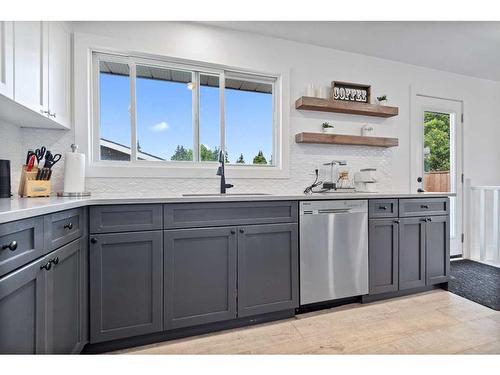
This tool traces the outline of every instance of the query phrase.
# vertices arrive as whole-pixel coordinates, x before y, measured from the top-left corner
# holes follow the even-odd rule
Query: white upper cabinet
[[[71,127],[71,40],[70,34],[62,23],[54,22],[49,22],[48,27],[48,114],[53,120],[68,128]]]
[[[13,42],[13,22],[5,21],[0,21],[0,94],[12,99],[14,91],[13,78],[14,71]]]
[[[72,118],[71,71],[71,35],[63,22],[17,21],[12,22],[0,21],[0,119],[10,123],[25,127],[35,127],[55,129],[71,129]]]
[[[47,49],[48,45],[47,34],[47,30],[43,22],[38,21],[14,22],[14,100],[19,103],[33,110],[42,114],[47,114],[48,109],[46,105],[48,92],[47,79],[48,75],[47,66]]]

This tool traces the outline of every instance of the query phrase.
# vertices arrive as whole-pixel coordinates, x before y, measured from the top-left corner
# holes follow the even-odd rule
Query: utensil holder
[[[26,169],[27,165],[23,165],[19,188],[19,195],[22,197],[48,197],[51,193],[51,180],[36,180],[38,172],[38,168],[33,168],[33,170],[28,172]]]

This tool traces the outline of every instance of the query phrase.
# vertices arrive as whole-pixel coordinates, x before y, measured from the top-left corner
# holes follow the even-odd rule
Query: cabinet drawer
[[[378,199],[376,200],[369,200],[369,218],[390,218],[398,216],[398,199]]]
[[[449,210],[449,200],[446,196],[442,198],[428,198],[406,199],[399,199],[399,216],[402,217],[423,216],[438,215],[447,215]]]
[[[49,251],[56,249],[82,236],[84,225],[85,225],[83,217],[83,209],[80,208],[51,214],[44,217],[45,246],[48,252]]]
[[[45,254],[43,235],[43,216],[6,223],[0,225],[0,276],[26,264],[35,259]]]
[[[152,204],[150,205],[125,205],[95,206],[90,208],[90,233],[106,233],[121,232],[155,230],[162,229],[162,205],[158,204]]]
[[[297,222],[298,209],[297,202],[285,201],[281,202],[249,202],[193,203],[166,204],[164,208],[164,221],[166,229],[200,227],[209,227],[231,225],[259,224]]]

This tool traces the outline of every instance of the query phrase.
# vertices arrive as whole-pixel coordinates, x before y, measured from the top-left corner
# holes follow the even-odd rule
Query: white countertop
[[[395,192],[373,193],[362,193],[354,192],[352,193],[327,193],[304,195],[306,194],[282,194],[260,195],[248,195],[228,194],[224,196],[185,196],[179,195],[175,196],[155,197],[114,197],[94,196],[86,198],[61,198],[57,197],[41,198],[0,198],[0,223],[3,223],[26,218],[74,208],[94,205],[119,204],[164,203],[220,202],[251,201],[302,200],[359,199],[380,198],[404,198],[435,197],[454,196],[454,193],[409,193]]]

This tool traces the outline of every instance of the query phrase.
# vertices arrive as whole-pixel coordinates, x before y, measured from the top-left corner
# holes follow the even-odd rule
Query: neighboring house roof
[[[123,154],[126,155],[130,155],[131,151],[130,147],[105,139],[101,138],[100,143],[101,147],[104,147]],[[139,160],[160,161],[165,161],[165,159],[159,157],[151,154],[140,151],[138,151],[137,156]]]

